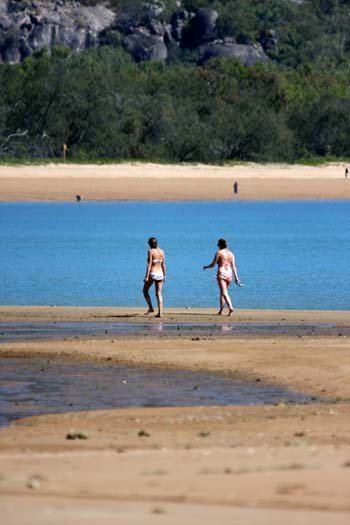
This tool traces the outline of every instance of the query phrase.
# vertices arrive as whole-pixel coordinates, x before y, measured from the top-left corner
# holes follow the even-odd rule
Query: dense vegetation
[[[168,64],[150,62],[136,63],[119,47],[108,46],[77,53],[58,47],[51,55],[43,51],[17,65],[0,65],[0,159],[62,157],[62,144],[68,144],[68,157],[75,160],[140,159],[167,161],[221,162],[230,160],[291,161],[316,157],[350,157],[350,10],[348,1],[328,0],[310,1],[301,6],[286,0],[188,0],[183,3],[189,10],[208,5],[220,11],[220,33],[232,35],[240,42],[259,41],[271,28],[278,32],[278,47],[270,52],[270,62],[247,68],[232,60],[213,60],[199,67],[190,51],[178,50]],[[135,1],[126,3],[142,17],[142,5]],[[167,2],[166,16],[170,16],[175,2]],[[116,9],[123,7],[123,0],[114,0]]]

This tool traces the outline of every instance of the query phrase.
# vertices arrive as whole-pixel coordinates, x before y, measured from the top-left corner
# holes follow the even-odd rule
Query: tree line
[[[218,163],[230,161],[282,161],[291,162],[319,157],[350,158],[350,86],[348,81],[350,61],[343,59],[342,64],[328,70],[309,63],[296,68],[272,62],[247,68],[236,61],[215,59],[202,66],[178,62],[171,64],[145,62],[137,64],[120,48],[106,46],[75,53],[63,48],[56,48],[50,55],[44,50],[16,65],[0,65],[0,160],[62,158],[63,144],[68,145],[67,158],[75,161],[122,160],[133,159],[169,162],[197,162]]]

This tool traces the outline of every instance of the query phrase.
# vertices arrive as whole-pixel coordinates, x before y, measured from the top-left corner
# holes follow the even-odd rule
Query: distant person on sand
[[[218,239],[218,249],[211,264],[203,266],[203,270],[214,267],[216,263],[218,267],[217,274],[217,279],[220,292],[220,307],[218,315],[222,315],[225,304],[226,303],[229,310],[228,315],[231,316],[234,310],[232,304],[230,297],[228,293],[228,288],[234,276],[236,284],[240,284],[235,264],[235,258],[233,253],[228,248],[226,239]]]
[[[149,293],[149,290],[153,283],[155,283],[155,288],[158,307],[158,312],[155,317],[159,318],[162,317],[163,309],[163,302],[162,293],[163,283],[165,282],[166,274],[165,255],[164,251],[159,248],[157,239],[155,237],[151,237],[148,242],[150,248],[148,252],[146,274],[145,273],[143,292],[144,296],[149,308],[146,314],[153,313],[154,311]]]
[[[238,194],[238,183],[236,180],[233,185],[233,190],[235,194]]]
[[[345,173],[345,178],[348,178],[349,172],[348,168],[346,166]]]

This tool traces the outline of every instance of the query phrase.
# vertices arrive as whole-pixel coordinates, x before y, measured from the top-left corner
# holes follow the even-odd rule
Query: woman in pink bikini
[[[165,255],[164,251],[159,248],[157,238],[151,237],[148,242],[150,248],[148,252],[146,274],[145,273],[143,292],[144,296],[149,308],[146,314],[153,313],[154,311],[149,293],[149,290],[153,283],[155,283],[156,295],[158,306],[158,312],[155,317],[159,318],[162,317],[163,309],[162,287],[166,277]]]
[[[218,249],[211,264],[204,266],[203,270],[214,267],[216,263],[218,265],[217,278],[218,284],[220,291],[220,307],[218,315],[222,315],[225,304],[227,304],[229,311],[228,315],[231,316],[234,310],[232,304],[230,297],[228,293],[228,288],[234,276],[236,284],[240,284],[235,264],[235,258],[232,252],[227,247],[227,241],[224,239],[218,239]]]

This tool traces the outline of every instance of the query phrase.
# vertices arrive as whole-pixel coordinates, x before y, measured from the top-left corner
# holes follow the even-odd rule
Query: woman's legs
[[[228,293],[228,286],[227,282],[223,279],[218,279],[218,284],[220,291],[220,309],[219,313],[221,313],[224,306],[225,301],[229,309],[229,311],[228,316],[232,315],[233,309],[234,311],[230,297]]]
[[[220,308],[218,314],[218,315],[222,315],[223,310],[225,305],[225,301],[219,284],[220,292]]]
[[[162,317],[163,309],[163,302],[162,293],[163,281],[155,281],[156,293],[157,300],[158,304],[158,315],[157,313],[156,317]]]
[[[154,311],[150,295],[149,294],[149,290],[153,283],[153,281],[150,277],[147,282],[144,283],[143,291],[144,297],[146,301],[149,308],[146,314],[151,313],[155,312]]]

